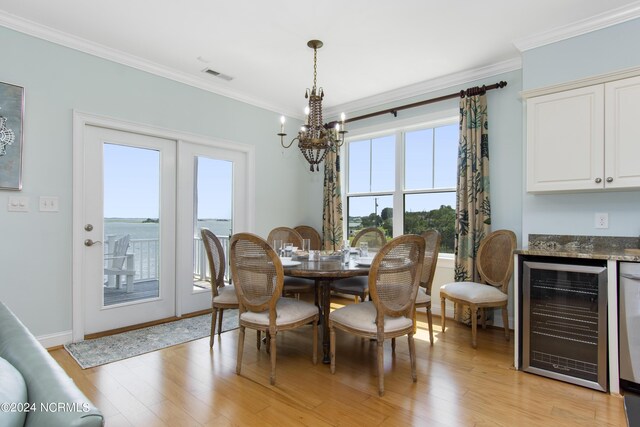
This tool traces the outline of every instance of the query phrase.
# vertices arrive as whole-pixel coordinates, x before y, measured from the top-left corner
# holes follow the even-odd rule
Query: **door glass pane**
[[[435,229],[439,231],[442,237],[440,251],[442,253],[453,253],[454,247],[455,213],[456,195],[455,191],[448,192],[413,194],[405,194],[404,204],[405,208],[404,217],[404,234],[420,234],[429,229]]]
[[[225,259],[227,263],[225,270],[225,280],[229,280],[228,256],[229,240],[233,230],[232,217],[232,183],[233,163],[229,161],[214,159],[200,156],[195,158],[195,185],[194,210],[196,214],[194,224],[194,290],[210,288],[210,272],[206,253],[201,238],[201,229],[206,228],[212,231],[220,240],[225,253]]]
[[[351,240],[359,230],[369,227],[377,227],[384,231],[385,235],[389,238],[393,236],[392,220],[393,214],[393,199],[391,195],[385,196],[360,196],[348,198],[348,230],[349,240]]]
[[[159,222],[160,178],[160,152],[155,150],[105,143],[104,148],[104,274],[103,293],[105,306],[130,302],[159,297],[159,265],[160,243]]]

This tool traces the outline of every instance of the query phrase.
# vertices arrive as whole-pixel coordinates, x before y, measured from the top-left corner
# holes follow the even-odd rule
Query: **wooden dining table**
[[[293,259],[299,261],[300,265],[290,266],[284,266],[284,274],[287,276],[313,279],[321,293],[319,304],[321,312],[321,320],[323,356],[323,363],[330,364],[329,343],[329,330],[328,321],[330,310],[330,298],[331,284],[334,280],[351,277],[368,275],[369,270],[369,266],[358,265],[356,259],[351,259],[348,264],[344,264],[338,259],[328,259],[316,261],[309,261],[306,259]]]

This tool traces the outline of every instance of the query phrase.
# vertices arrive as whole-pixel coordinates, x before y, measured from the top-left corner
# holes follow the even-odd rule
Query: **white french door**
[[[200,233],[202,228],[208,228],[219,238],[227,256],[226,276],[229,277],[228,262],[228,245],[230,237],[235,230],[244,230],[248,228],[245,213],[247,209],[247,199],[241,194],[246,194],[247,180],[247,167],[246,154],[240,151],[181,141],[178,146],[178,192],[177,251],[178,315],[208,309],[211,305],[210,272]]]
[[[254,220],[254,150],[252,146],[236,143],[214,141],[167,130],[147,127],[82,113],[74,112],[73,245],[73,341],[81,341],[85,335],[185,314],[210,308],[211,298],[209,267],[200,237],[201,227],[209,228],[218,236],[226,250],[230,234],[240,231],[252,231]]]
[[[94,126],[86,126],[84,132],[83,196],[84,262],[82,266],[84,289],[84,334],[90,334],[169,317],[175,315],[175,297],[176,151],[176,141]]]

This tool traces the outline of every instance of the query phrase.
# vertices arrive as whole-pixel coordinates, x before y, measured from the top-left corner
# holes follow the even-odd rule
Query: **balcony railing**
[[[135,267],[134,283],[142,281],[155,280],[159,279],[159,260],[160,248],[158,239],[131,239],[127,253],[132,253]],[[193,248],[194,261],[193,274],[194,281],[209,281],[211,276],[206,253],[201,237],[194,237]],[[229,281],[230,277],[230,273],[228,265],[229,255],[229,236],[217,236],[222,245],[227,263],[225,270],[225,281]],[[116,236],[107,236],[106,242],[105,253],[110,253],[115,241]]]

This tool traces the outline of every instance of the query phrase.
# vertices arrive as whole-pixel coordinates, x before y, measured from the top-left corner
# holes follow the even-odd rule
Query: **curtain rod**
[[[397,117],[397,112],[401,110],[417,107],[459,97],[461,98],[483,94],[489,90],[497,89],[505,87],[508,83],[504,81],[499,81],[501,82],[491,85],[475,86],[459,92],[430,99],[383,110],[351,118],[345,120],[345,123],[352,122],[390,113]]]

